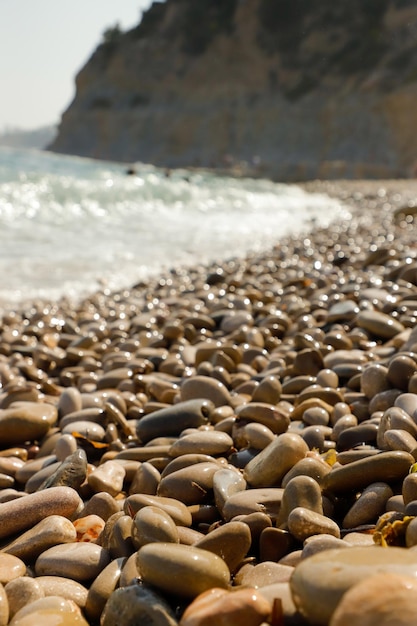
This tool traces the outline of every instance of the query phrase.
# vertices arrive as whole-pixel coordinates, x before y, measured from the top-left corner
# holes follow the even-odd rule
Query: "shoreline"
[[[24,603],[33,623],[38,623],[50,609],[43,605],[47,584],[41,581],[45,573],[65,580],[53,595],[71,599],[66,611],[80,613],[80,626],[128,626],[136,616],[159,611],[170,626],[187,626],[202,610],[229,614],[238,622],[249,606],[257,614],[257,624],[328,625],[334,612],[348,615],[342,597],[356,583],[361,586],[361,610],[367,611],[373,568],[387,573],[393,570],[408,584],[417,577],[417,532],[406,536],[406,525],[417,518],[417,473],[409,473],[417,460],[417,255],[413,219],[417,200],[417,181],[314,181],[298,185],[309,192],[325,193],[351,206],[352,218],[298,236],[286,236],[270,249],[204,266],[174,269],[118,292],[103,289],[75,304],[65,300],[33,303],[3,315],[0,340],[0,557],[14,555],[23,591],[28,571],[45,588],[36,601],[24,594]],[[333,548],[332,559],[347,574],[336,581],[337,591],[328,596],[330,568],[317,577],[314,560]],[[353,581],[343,554],[355,550],[357,577]],[[207,608],[192,603],[201,593],[215,593]],[[377,581],[377,594],[390,597],[385,577]],[[370,545],[400,545],[404,550],[376,551]],[[52,541],[38,527],[48,523],[55,533]],[[399,535],[392,538],[390,522],[398,521]],[[20,502],[23,497],[28,513],[23,517]]]

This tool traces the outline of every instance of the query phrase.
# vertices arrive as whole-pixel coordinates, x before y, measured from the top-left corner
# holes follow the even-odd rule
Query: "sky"
[[[0,0],[0,132],[12,128],[32,129],[59,123],[62,114],[75,96],[75,76],[88,59],[101,40],[105,30],[118,24],[123,31],[138,25],[143,11],[149,7],[153,0]]]

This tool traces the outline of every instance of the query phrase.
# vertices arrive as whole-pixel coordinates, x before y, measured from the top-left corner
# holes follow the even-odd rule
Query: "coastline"
[[[34,302],[3,315],[0,344],[0,454],[19,459],[19,469],[1,480],[0,497],[4,546],[20,541],[20,532],[33,532],[32,552],[12,552],[40,578],[43,572],[75,581],[85,587],[84,604],[77,602],[85,624],[113,624],[122,602],[119,626],[131,623],[132,616],[153,606],[175,624],[188,625],[171,608],[198,613],[191,601],[203,591],[222,586],[226,594],[212,603],[214,612],[228,611],[229,583],[241,590],[240,610],[246,610],[245,587],[257,587],[256,609],[266,624],[286,624],[318,623],[311,604],[318,592],[315,570],[305,573],[302,593],[295,592],[298,568],[307,566],[307,546],[320,538],[321,549],[336,548],[338,554],[355,544],[360,565],[367,564],[377,522],[385,511],[405,517],[409,503],[402,488],[417,457],[417,266],[412,204],[417,202],[417,180],[315,181],[298,185],[305,190],[338,198],[351,209],[352,219],[277,242],[273,249],[194,268],[179,268],[114,293],[104,289],[78,302]],[[28,503],[38,500],[90,537],[81,541],[64,534],[48,547],[41,543],[34,516],[27,515],[17,536],[13,521],[23,491]],[[167,515],[173,528],[160,549],[155,531],[148,547],[141,544],[141,509],[153,515],[151,529],[160,524],[162,497],[178,501]],[[119,579],[110,572],[104,597],[93,583],[115,559],[125,559]],[[370,492],[376,484],[385,486],[376,510],[368,500],[357,513],[356,495]],[[69,489],[75,505],[69,512],[53,499],[52,487]],[[325,594],[318,599],[321,624],[329,624],[334,601]],[[386,427],[383,415],[395,406],[403,411],[401,426]],[[307,482],[290,494],[288,474]],[[152,598],[142,596],[137,578],[154,588]],[[315,469],[308,477],[296,464],[310,459]],[[94,549],[98,563],[93,574],[86,568]],[[73,566],[67,545],[77,546],[77,567]],[[397,571],[407,577],[410,571],[398,556]],[[402,547],[413,548],[417,540],[401,537]],[[186,415],[176,428],[178,405]],[[345,480],[343,469],[360,464]],[[33,607],[32,624],[44,615]],[[181,571],[167,582],[164,571]],[[282,622],[270,616],[280,606]],[[200,553],[217,555],[207,564]],[[384,465],[375,466],[375,459],[383,453]],[[47,467],[42,465],[46,457],[56,459]],[[283,446],[272,462],[268,455]],[[384,440],[386,429],[397,433]],[[259,528],[249,516],[258,514]],[[390,557],[379,568],[390,568]],[[292,458],[286,466],[280,458]]]

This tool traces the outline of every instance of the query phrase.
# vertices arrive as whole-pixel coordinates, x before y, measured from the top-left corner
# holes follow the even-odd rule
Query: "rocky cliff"
[[[169,167],[222,167],[236,164],[279,179],[298,180],[317,178],[414,176],[417,165],[417,145],[414,134],[417,123],[417,3],[413,0],[350,0],[346,2],[299,0],[170,0],[154,3],[136,28],[126,33],[111,28],[76,79],[76,97],[62,117],[57,137],[50,147],[52,151],[127,162],[141,161]]]

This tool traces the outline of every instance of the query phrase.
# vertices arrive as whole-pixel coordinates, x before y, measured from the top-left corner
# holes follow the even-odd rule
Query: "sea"
[[[212,172],[162,169],[148,164],[134,163],[134,172],[129,174],[126,164],[59,155],[45,151],[15,149],[2,147],[0,151],[0,310],[10,310],[38,298],[54,302],[62,297],[76,300],[103,288],[112,291],[127,288],[151,276],[163,274],[171,269],[241,257],[248,253],[269,250],[286,235],[307,233],[312,227],[327,228],[334,220],[349,219],[348,207],[325,195],[305,193],[299,186],[276,183],[269,180],[216,175]]]

